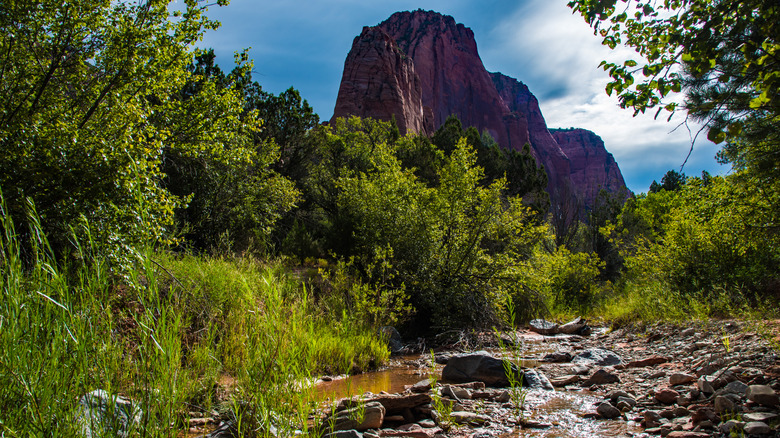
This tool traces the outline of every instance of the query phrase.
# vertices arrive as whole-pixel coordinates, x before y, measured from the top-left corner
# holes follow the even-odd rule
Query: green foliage
[[[662,2],[618,0],[574,0],[568,6],[580,13],[603,39],[603,44],[613,48],[621,44],[635,49],[642,60],[628,60],[622,63],[600,63],[613,80],[605,87],[608,94],[617,93],[623,107],[634,109],[635,113],[656,107],[674,112],[679,105],[668,98],[672,93],[687,92],[683,107],[691,116],[705,122],[709,129],[708,138],[717,143],[738,137],[746,120],[759,119],[777,128],[780,97],[780,44],[778,28],[780,12],[774,0],[735,1],[679,0]],[[626,5],[618,8],[618,2]],[[640,74],[645,78],[636,79]]]
[[[538,224],[533,213],[520,198],[507,196],[506,179],[487,180],[477,162],[477,153],[461,137],[448,153],[431,147],[431,143],[414,136],[399,137],[393,124],[350,117],[319,129],[311,137],[317,159],[303,185],[308,206],[307,218],[314,223],[312,237],[347,262],[340,262],[339,269],[360,276],[339,289],[357,297],[372,297],[375,302],[386,295],[390,302],[406,294],[416,311],[413,324],[418,329],[458,326],[488,326],[498,319],[503,307],[497,304],[510,294],[524,304],[525,316],[535,313],[538,307],[525,289],[514,281],[517,277],[509,268],[519,260],[528,257],[534,244],[544,235],[546,228]],[[371,322],[395,317],[376,318],[377,311],[361,305]],[[424,158],[421,167],[408,167],[416,156]],[[382,275],[375,273],[381,266]]]
[[[89,240],[73,239],[77,255],[70,264],[58,261],[33,211],[30,216],[30,234],[34,236],[29,263],[22,262],[19,235],[3,203],[0,219],[0,272],[3,292],[0,297],[0,402],[4,406],[0,419],[0,434],[8,436],[80,436],[75,418],[80,397],[97,388],[129,397],[145,411],[141,421],[128,436],[173,437],[188,426],[185,420],[193,409],[206,411],[219,401],[214,386],[227,374],[234,383],[229,407],[247,429],[245,436],[256,436],[269,427],[272,413],[274,426],[282,431],[307,430],[310,394],[298,384],[319,371],[365,369],[378,365],[389,356],[385,345],[374,333],[333,318],[314,307],[307,290],[272,266],[264,266],[252,260],[198,259],[145,251],[122,279],[112,274],[100,246]],[[90,227],[85,223],[81,235],[89,235]]]
[[[224,130],[254,121],[238,122],[230,111],[232,95],[216,96],[208,94],[209,100],[188,106],[173,98],[187,78],[186,64],[192,59],[190,49],[206,29],[216,27],[194,1],[188,1],[171,19],[167,0],[132,3],[68,1],[17,1],[4,5],[0,20],[0,51],[3,57],[0,72],[0,91],[4,97],[0,105],[0,146],[4,152],[0,162],[0,185],[15,219],[24,218],[24,197],[32,197],[40,209],[42,224],[58,251],[66,244],[69,227],[75,225],[80,216],[86,216],[92,226],[93,238],[113,245],[163,239],[172,222],[173,210],[183,201],[159,187],[161,161],[164,149],[173,148],[190,155],[209,155],[225,162],[247,160],[241,150],[226,154]],[[197,118],[191,111],[195,106],[200,114]]]
[[[662,191],[638,197],[627,203],[615,227],[604,229],[618,240],[626,261],[627,279],[640,283],[665,284],[674,291],[689,296],[697,294],[704,300],[717,296],[719,290],[732,291],[736,302],[756,293],[762,294],[775,280],[779,258],[776,240],[755,224],[763,218],[754,216],[759,199],[733,182],[737,175],[725,177],[692,178],[678,191]]]
[[[601,284],[598,280],[603,263],[596,255],[582,252],[572,252],[562,247],[551,253],[544,251],[538,251],[525,265],[525,281],[531,288],[540,292],[546,297],[549,308],[553,313],[568,315],[580,315],[589,313],[599,302],[602,293],[610,289],[610,283]]]

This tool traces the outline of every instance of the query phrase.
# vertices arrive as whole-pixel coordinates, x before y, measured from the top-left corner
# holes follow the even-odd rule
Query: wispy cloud
[[[524,81],[538,98],[549,127],[579,127],[591,130],[601,136],[610,152],[615,156],[630,188],[635,191],[646,191],[651,181],[660,178],[667,170],[680,168],[689,152],[692,137],[700,127],[695,125],[679,126],[684,120],[683,115],[676,115],[670,122],[666,121],[667,113],[654,120],[654,114],[642,114],[632,118],[632,111],[619,108],[617,98],[606,95],[604,88],[608,80],[607,73],[597,67],[601,60],[626,60],[636,53],[623,47],[613,51],[601,45],[601,41],[578,15],[573,15],[563,0],[546,2],[529,2],[497,24],[489,36],[487,45],[483,45],[483,60],[487,66]],[[726,169],[716,163],[713,157],[718,148],[701,135],[684,170],[688,175],[695,175],[704,170],[722,174]]]

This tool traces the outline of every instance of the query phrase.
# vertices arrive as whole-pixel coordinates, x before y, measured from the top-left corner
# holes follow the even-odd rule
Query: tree
[[[674,170],[669,170],[662,178],[660,184],[654,180],[649,189],[649,193],[655,193],[661,190],[674,191],[681,189],[686,184],[686,178],[685,174]]]
[[[190,0],[174,8],[168,0],[121,2],[89,0],[23,0],[3,3],[0,19],[0,125],[0,186],[13,215],[22,216],[24,199],[30,197],[38,207],[45,230],[58,248],[65,249],[70,228],[83,216],[91,224],[93,237],[117,249],[116,254],[128,254],[122,246],[165,239],[173,221],[173,210],[185,201],[162,188],[160,164],[165,151],[175,150],[190,157],[210,157],[224,164],[247,163],[252,152],[242,146],[240,137],[257,126],[256,117],[238,118],[243,108],[239,95],[231,90],[219,94],[212,85],[200,93],[198,98],[185,101],[176,97],[190,76],[186,66],[191,62],[193,46],[205,31],[218,25],[203,15],[205,8]]]
[[[580,13],[603,39],[603,44],[613,48],[621,44],[634,48],[642,59],[630,59],[620,63],[600,63],[613,79],[606,87],[607,94],[617,93],[622,107],[634,109],[634,114],[658,107],[656,115],[663,109],[673,112],[678,109],[678,104],[670,99],[670,93],[685,91],[686,97],[682,107],[690,116],[705,123],[708,128],[708,138],[718,143],[740,137],[746,124],[763,132],[777,132],[780,124],[780,9],[775,0],[666,0],[662,2],[639,0],[574,0],[568,6]]]

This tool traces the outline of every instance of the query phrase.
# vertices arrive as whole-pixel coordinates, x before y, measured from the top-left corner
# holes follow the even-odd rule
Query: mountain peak
[[[364,28],[360,36],[356,37],[347,58],[333,118],[353,115],[389,120],[394,117],[402,133],[413,132],[430,135],[452,115],[457,115],[464,127],[475,127],[481,132],[487,131],[502,147],[519,150],[528,142],[538,163],[544,167],[548,175],[548,190],[554,203],[556,193],[573,193],[570,189],[560,190],[564,186],[573,185],[574,193],[589,204],[596,186],[616,190],[626,188],[616,163],[612,159],[605,172],[604,165],[579,169],[580,162],[575,163],[580,172],[588,176],[572,178],[572,160],[548,129],[536,98],[522,82],[500,73],[488,73],[479,56],[473,32],[450,16],[421,10],[398,12],[376,26]],[[571,146],[571,138],[565,137],[570,151],[579,153],[580,149]],[[597,149],[599,142],[588,142],[589,146]],[[611,157],[601,143],[602,155]]]

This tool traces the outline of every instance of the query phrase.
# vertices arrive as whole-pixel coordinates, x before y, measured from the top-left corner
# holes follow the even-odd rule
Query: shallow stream
[[[554,391],[530,390],[526,392],[524,415],[526,420],[552,425],[544,429],[515,428],[509,433],[501,435],[506,438],[519,437],[572,438],[595,437],[631,437],[646,436],[638,424],[621,420],[613,421],[587,418],[583,415],[595,412],[595,403],[601,401],[600,397],[585,390],[577,391],[558,390]],[[381,392],[400,393],[408,386],[428,378],[431,371],[427,366],[421,365],[427,360],[420,356],[406,356],[395,359],[388,368],[381,370],[319,383],[317,387],[318,398],[332,401],[369,392],[376,394]],[[527,359],[522,361],[525,368],[538,366],[538,361],[529,358],[537,358],[544,353],[555,351],[557,345],[541,342],[525,342],[521,351]],[[436,376],[440,380],[442,365],[437,365]],[[499,351],[493,351],[493,355],[500,355]]]

